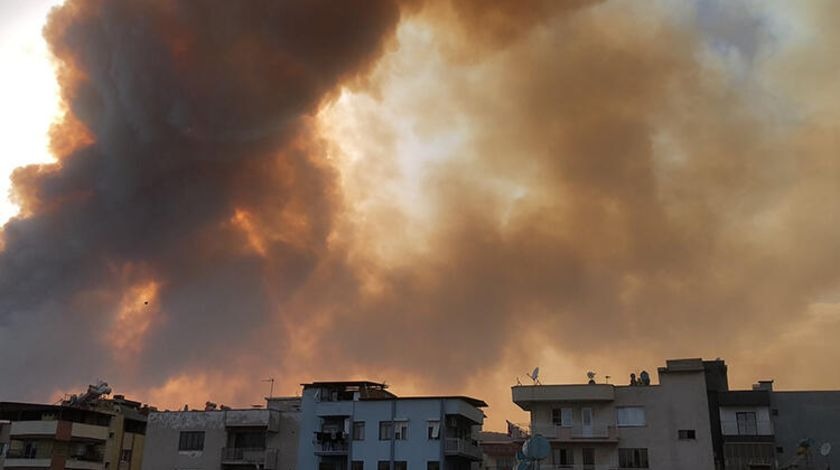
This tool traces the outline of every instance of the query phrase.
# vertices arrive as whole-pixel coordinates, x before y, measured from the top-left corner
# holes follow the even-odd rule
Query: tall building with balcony
[[[2,463],[4,470],[49,468],[56,469],[102,470],[106,469],[139,470],[145,427],[145,416],[129,402],[116,400],[103,400],[83,406],[52,405],[0,402],[0,420],[8,421],[5,459]]]
[[[482,459],[482,454],[474,438],[483,423],[484,415],[481,408],[488,406],[482,400],[463,396],[441,396],[399,397],[387,391],[384,384],[365,381],[317,382],[303,385],[301,426],[298,454],[298,468],[324,470],[467,470]]]
[[[513,402],[531,414],[529,432],[542,434],[551,442],[552,452],[548,462],[554,468],[592,470],[643,468],[660,469],[685,469],[714,470],[713,447],[704,363],[701,359],[668,360],[666,366],[659,368],[659,384],[623,386],[602,383],[516,386],[512,388]]]
[[[268,398],[266,408],[232,409],[209,404],[204,410],[172,412],[168,411],[151,413],[149,417],[143,470],[175,469],[218,470],[253,468],[280,470],[294,470],[296,462],[298,424],[300,412],[299,398]]]

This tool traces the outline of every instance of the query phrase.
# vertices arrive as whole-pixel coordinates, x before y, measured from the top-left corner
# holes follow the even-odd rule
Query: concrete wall
[[[840,391],[826,392],[784,392],[774,391],[771,395],[771,408],[777,410],[777,414],[772,417],[774,423],[776,446],[781,448],[782,452],[776,454],[780,464],[784,464],[794,458],[799,442],[804,439],[813,439],[816,448],[812,450],[813,461],[818,464],[818,468],[824,468],[827,463],[833,468],[840,468]],[[827,459],[819,455],[819,446],[825,442],[830,442],[832,450]]]
[[[224,424],[224,411],[207,412],[199,411],[189,411],[187,412],[173,412],[151,413],[148,419],[142,466],[142,470],[181,469],[195,469],[218,470],[221,465],[221,450],[226,444],[226,432]],[[180,431],[205,431],[204,451],[178,451]]]

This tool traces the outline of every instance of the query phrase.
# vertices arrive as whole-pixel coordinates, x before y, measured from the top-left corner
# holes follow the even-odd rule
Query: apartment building
[[[0,470],[4,470],[4,465],[6,453],[8,448],[9,440],[9,433],[11,425],[11,422],[4,420],[0,420]]]
[[[148,470],[173,469],[209,470],[249,468],[284,470],[295,470],[300,410],[300,399],[296,397],[267,397],[266,407],[235,409],[208,403],[203,410],[154,412],[149,415],[143,469]]]
[[[477,434],[477,440],[483,454],[483,458],[479,468],[481,470],[510,470],[514,468],[516,464],[516,455],[522,448],[524,441],[524,436],[518,433],[511,432],[507,433],[491,432],[484,431]]]
[[[385,384],[366,381],[345,381],[341,382],[318,382],[303,384],[301,428],[298,455],[298,468],[324,470],[466,470],[478,465],[483,455],[474,438],[483,423],[484,415],[481,408],[488,406],[483,401],[465,396],[439,396],[399,397],[386,390]]]
[[[145,417],[139,409],[133,408],[133,402],[107,400],[96,404],[83,407],[65,405],[50,405],[4,402],[0,404],[0,420],[9,421],[7,432],[8,441],[3,468],[7,470],[23,469],[30,470],[40,468],[102,470],[107,469],[140,470],[141,453],[135,453],[135,449],[142,449],[145,426]]]
[[[637,384],[625,386],[592,382],[585,384],[513,386],[512,390],[513,402],[531,414],[529,432],[541,434],[551,442],[552,454],[547,463],[557,468],[598,470],[640,468],[663,469],[687,468],[701,470],[714,470],[713,445],[704,365],[701,359],[668,360],[666,366],[658,369],[659,385]]]

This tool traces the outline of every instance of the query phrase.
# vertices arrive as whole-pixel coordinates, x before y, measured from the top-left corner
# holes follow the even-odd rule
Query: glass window
[[[388,461],[379,461],[377,466],[377,470],[390,470],[390,462]]]
[[[179,436],[179,451],[201,451],[204,447],[204,437],[205,433],[202,431],[182,431]]]
[[[619,448],[619,467],[628,469],[635,468],[649,468],[648,459],[648,452],[646,448]]]
[[[552,410],[552,423],[557,426],[571,426],[573,419],[573,408],[557,408]]]
[[[430,440],[440,440],[440,421],[429,421],[427,427],[427,438]]]
[[[692,440],[696,439],[696,434],[695,430],[678,430],[678,439],[683,440]]]
[[[616,407],[616,421],[618,426],[645,426],[646,420],[644,407],[638,406],[633,406],[629,407]]]
[[[405,461],[395,461],[394,464],[394,470],[407,470],[407,462]]]
[[[737,412],[736,416],[738,431],[738,435],[757,435],[757,427],[756,412]]]
[[[582,462],[585,468],[590,467],[595,465],[595,448],[582,448]]]
[[[555,465],[574,465],[573,453],[573,449],[569,448],[553,448],[553,460]]]
[[[380,421],[379,438],[381,440],[391,440],[393,437],[394,427],[394,423],[390,421]]]
[[[357,421],[353,423],[353,440],[365,440],[365,421]]]
[[[407,440],[408,438],[407,433],[408,435],[408,422],[396,422],[393,427],[394,431],[394,440]]]
[[[364,462],[362,461],[352,461],[351,466],[351,470],[364,470]]]
[[[440,463],[437,461],[428,461],[427,464],[427,470],[440,470]]]

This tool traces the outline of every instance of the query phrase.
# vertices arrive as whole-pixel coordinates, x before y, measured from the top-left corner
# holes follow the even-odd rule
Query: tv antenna
[[[539,380],[539,367],[535,367],[531,373],[526,373],[527,376],[532,380],[534,385],[541,385],[541,383]]]
[[[263,382],[270,382],[270,391],[268,397],[268,398],[272,398],[273,396],[273,389],[275,380],[273,377],[269,377],[269,378],[261,380]]]

